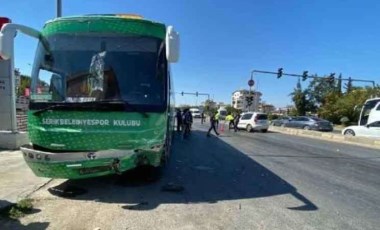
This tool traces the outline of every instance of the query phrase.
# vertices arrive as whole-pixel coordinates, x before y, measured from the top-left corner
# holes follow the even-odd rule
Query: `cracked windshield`
[[[359,229],[378,230],[380,225],[380,68],[379,21],[380,2],[374,0],[360,1],[242,0],[233,2],[225,0],[166,0],[162,1],[74,0],[15,0],[2,2],[0,11],[0,230],[36,229],[101,230],[116,229],[194,229],[316,229]]]

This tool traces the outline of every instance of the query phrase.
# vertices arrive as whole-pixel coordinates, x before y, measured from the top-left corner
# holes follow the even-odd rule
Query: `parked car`
[[[376,121],[369,124],[362,126],[350,126],[342,130],[342,134],[348,136],[356,136],[371,137],[375,137],[380,138],[380,121]]]
[[[285,127],[298,128],[307,130],[326,131],[333,131],[333,124],[330,122],[326,120],[315,117],[302,116],[298,116],[291,119],[284,125]]]
[[[197,108],[191,108],[190,111],[194,119],[195,118],[201,118],[201,114],[199,109]]]
[[[238,126],[239,129],[245,129],[249,132],[251,132],[254,130],[258,130],[262,132],[267,132],[269,125],[268,117],[267,114],[263,113],[255,112],[246,112],[248,113],[243,113],[239,121]]]
[[[290,119],[291,121],[292,117],[288,116],[285,116],[274,120],[273,120],[271,124],[274,126],[285,126],[285,123],[288,123]]]

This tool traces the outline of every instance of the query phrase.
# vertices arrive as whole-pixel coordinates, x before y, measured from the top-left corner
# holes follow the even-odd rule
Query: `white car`
[[[201,118],[201,114],[199,110],[200,109],[195,108],[191,108],[190,111],[192,115],[193,118]]]
[[[376,121],[369,124],[362,126],[350,126],[342,130],[342,134],[348,136],[356,136],[371,137],[375,137],[380,138],[380,121]]]
[[[238,126],[239,129],[245,129],[249,132],[251,132],[254,130],[258,130],[262,132],[267,132],[267,131],[269,127],[269,123],[267,114],[263,113],[255,112],[245,112],[247,113],[243,113],[239,121]]]

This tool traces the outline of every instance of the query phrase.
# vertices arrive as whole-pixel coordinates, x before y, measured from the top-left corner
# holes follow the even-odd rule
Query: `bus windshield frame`
[[[134,110],[139,109],[148,112],[161,112],[166,110],[168,98],[168,78],[168,65],[165,52],[164,40],[154,37],[130,35],[86,33],[70,34],[65,33],[52,35],[40,41],[37,50],[32,73],[31,98],[30,109],[42,109],[59,104],[65,104],[65,106],[57,106],[56,108],[62,110],[79,107],[81,103],[87,103],[110,102],[109,110],[128,110],[128,105],[132,105]],[[104,110],[104,106],[100,106],[99,110]],[[116,101],[122,103],[111,103]]]

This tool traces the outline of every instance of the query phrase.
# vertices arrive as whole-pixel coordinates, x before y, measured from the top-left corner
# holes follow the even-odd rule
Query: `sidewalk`
[[[26,197],[41,186],[48,182],[51,179],[45,178],[36,177],[29,168],[24,161],[21,151],[12,151],[0,150],[0,209],[8,205]]]

